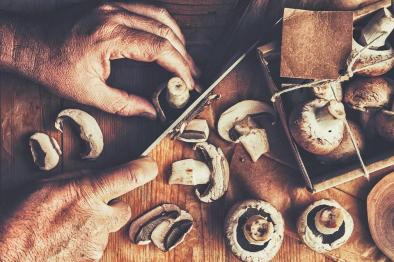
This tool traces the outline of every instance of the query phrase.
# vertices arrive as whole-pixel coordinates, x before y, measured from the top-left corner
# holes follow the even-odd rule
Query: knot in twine
[[[341,83],[349,80],[353,77],[355,73],[373,67],[376,63],[380,63],[389,60],[393,58],[393,56],[359,68],[354,68],[355,63],[359,60],[362,53],[370,47],[375,41],[384,36],[387,32],[384,32],[374,39],[367,45],[360,50],[354,57],[352,52],[347,60],[347,66],[345,74],[339,76],[337,79],[331,80],[326,79],[313,81],[305,84],[297,85],[293,85],[287,88],[277,92],[272,95],[271,100],[273,104],[279,96],[280,97],[282,94],[298,90],[304,88],[313,88],[322,85],[330,84],[329,85],[332,93],[335,99],[340,102],[337,98],[333,88],[333,84],[337,83]],[[357,156],[359,161],[365,177],[369,180],[369,173],[363,160],[354,135],[352,131],[346,118],[342,120],[344,122],[346,129],[350,136],[353,145],[356,151]]]

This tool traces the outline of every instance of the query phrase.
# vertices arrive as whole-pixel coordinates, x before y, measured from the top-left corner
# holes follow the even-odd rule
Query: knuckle
[[[159,24],[157,31],[158,29],[158,34],[164,38],[168,38],[170,37],[172,32],[171,28],[170,28],[167,26],[163,24],[161,24],[160,26]]]
[[[138,185],[140,184],[140,178],[141,178],[143,174],[140,172],[142,172],[138,167],[137,169],[134,165],[130,165],[130,166],[125,167],[125,170],[126,176],[128,180],[131,184]]]
[[[171,48],[171,44],[168,39],[163,38],[159,38],[154,42],[154,46],[153,47],[156,54],[159,54],[170,50]]]

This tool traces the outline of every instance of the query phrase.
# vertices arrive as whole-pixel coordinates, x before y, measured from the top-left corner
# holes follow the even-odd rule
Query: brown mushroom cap
[[[344,136],[339,146],[329,153],[330,154],[318,156],[318,159],[324,163],[331,163],[337,161],[344,162],[348,160],[356,155],[356,150],[352,142],[349,132],[345,130]],[[359,150],[363,151],[365,147],[365,138],[360,127],[354,122],[348,121],[351,130],[354,136],[357,145]]]
[[[353,108],[357,110],[365,111],[369,108],[380,108],[386,106],[390,102],[390,98],[394,91],[393,87],[392,87],[388,81],[381,77],[374,77],[370,78],[362,78],[354,79],[350,81],[348,86],[345,91],[344,98],[344,102],[348,104]]]
[[[276,254],[279,250],[283,241],[284,233],[284,222],[281,214],[270,204],[261,200],[246,200],[236,204],[231,208],[226,217],[225,224],[225,231],[226,241],[233,254],[243,261],[254,262],[261,262],[270,261]],[[244,226],[248,219],[257,215],[265,218],[270,222],[272,222],[273,230],[270,235],[270,239],[261,244],[252,243],[244,236]]]
[[[291,113],[289,120],[289,128],[294,139],[302,148],[311,153],[318,155],[326,155],[338,147],[342,140],[344,133],[345,125],[344,127],[343,119],[345,116],[345,112],[342,103],[334,101],[329,101],[322,99],[315,99],[301,106],[295,108]]]
[[[297,222],[297,227],[298,233],[303,242],[310,248],[315,251],[321,253],[332,251],[347,242],[351,235],[354,227],[353,220],[351,216],[340,204],[333,200],[327,199],[321,199],[309,205],[299,218]],[[341,220],[343,219],[342,223],[338,228],[338,225],[335,225],[334,229],[339,229],[335,232],[330,234],[322,234],[317,228],[315,224],[315,219],[318,212],[323,209],[328,209],[330,208],[341,209]]]
[[[381,110],[377,115],[375,120],[377,133],[382,137],[387,140],[393,142],[394,142],[394,111],[385,110]]]

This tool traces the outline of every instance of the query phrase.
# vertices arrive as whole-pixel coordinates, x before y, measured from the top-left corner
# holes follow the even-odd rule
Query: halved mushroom
[[[173,204],[164,204],[159,206],[158,206],[139,217],[132,222],[129,229],[129,237],[132,242],[139,245],[145,245],[151,243],[151,235],[153,230],[160,224],[164,221],[171,219],[175,219],[179,217],[181,213],[181,209],[177,206]]]
[[[387,140],[393,142],[394,142],[394,107],[391,111],[389,110],[381,110],[377,115],[375,120],[377,133],[382,137]]]
[[[328,82],[330,83],[320,85],[312,88],[312,91],[314,95],[318,98],[319,98],[327,100],[333,100],[342,101],[343,96],[342,91],[342,86],[340,82]]]
[[[322,99],[315,99],[301,106],[295,108],[291,113],[289,120],[289,128],[294,139],[302,148],[311,153],[318,155],[324,155],[328,154],[336,148],[342,141],[345,129],[344,120],[346,115],[343,104],[334,100],[329,101]]]
[[[65,118],[69,118],[79,127],[81,139],[87,144],[88,148],[87,152],[81,154],[82,159],[95,159],[99,157],[102,152],[104,145],[103,139],[103,135],[99,126],[96,120],[89,114],[81,110],[77,109],[65,109],[59,113],[56,119],[55,124],[55,128],[62,132],[63,132],[63,122]]]
[[[279,250],[283,241],[284,235],[284,222],[280,213],[270,204],[261,200],[246,200],[236,204],[231,208],[226,217],[225,224],[225,232],[226,242],[233,254],[243,261],[262,262],[271,260]]]
[[[369,48],[374,49],[378,49],[383,47],[386,45],[386,41],[389,36],[394,28],[394,18],[391,12],[387,8],[383,8],[376,12],[370,20],[361,30],[359,40],[360,43],[365,46],[370,44]]]
[[[176,138],[176,139],[184,142],[193,143],[203,142],[207,141],[207,140],[209,136],[209,127],[207,121],[204,119],[192,119],[186,126]]]
[[[387,105],[390,101],[390,96],[394,93],[394,89],[388,81],[381,77],[372,77],[370,78],[360,78],[349,81],[349,83],[345,91],[344,98],[344,102],[351,106],[354,110],[366,111],[370,108],[381,108]]]
[[[56,140],[48,135],[44,133],[37,132],[32,135],[29,139],[29,144],[33,159],[34,163],[39,167],[39,169],[47,171],[51,170],[56,167],[59,162],[60,158],[62,154],[61,150]]]
[[[185,159],[183,160],[177,161],[172,164],[171,173],[169,180],[169,184],[193,185],[198,185],[205,184],[209,183],[210,179],[210,174],[211,172],[208,166],[203,162],[197,160],[191,159]]]
[[[161,250],[166,252],[171,250],[181,243],[185,238],[187,234],[191,231],[193,224],[193,219],[191,215],[185,211],[182,210],[180,215],[176,218],[170,218],[161,222],[152,232],[151,237],[153,244]]]
[[[351,216],[340,204],[333,200],[323,199],[310,204],[299,218],[297,224],[298,234],[305,244],[313,250],[320,253],[328,252],[341,246],[348,240],[352,233],[354,225],[353,224],[353,220]]]
[[[197,187],[195,191],[196,195],[202,202],[209,203],[219,199],[224,195],[228,188],[229,180],[229,166],[228,162],[221,149],[205,142],[194,145],[194,149],[199,151],[202,155],[205,163],[207,163],[211,170],[210,179],[209,183]]]
[[[337,147],[327,155],[321,155],[317,157],[321,162],[325,164],[329,164],[337,161],[341,162],[345,162],[350,159],[356,156],[356,150],[352,142],[351,137],[349,133],[346,128],[342,141],[338,147]],[[365,147],[365,138],[361,129],[355,122],[348,121],[350,129],[354,137],[359,150],[361,153]]]
[[[251,157],[254,162],[263,154],[269,151],[268,137],[264,129],[260,127],[253,121],[253,117],[257,115],[266,114],[273,119],[275,118],[274,110],[267,104],[260,101],[250,100],[244,100],[227,109],[220,117],[218,123],[218,133],[224,140],[235,143],[241,142]]]

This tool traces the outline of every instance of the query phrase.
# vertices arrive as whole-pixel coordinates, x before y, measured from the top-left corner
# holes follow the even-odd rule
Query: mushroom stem
[[[318,122],[325,122],[327,121],[341,119],[341,120],[345,119],[346,114],[345,113],[344,107],[342,103],[333,100],[328,103],[328,104],[321,108],[316,109],[316,118]]]
[[[176,109],[179,109],[184,107],[187,103],[190,97],[190,95],[189,90],[184,82],[181,78],[177,77],[173,77],[168,81],[167,86],[167,96],[166,98],[169,105],[170,106]]]
[[[316,213],[315,220],[315,225],[317,230],[322,234],[323,234],[327,235],[332,234],[339,230],[340,226],[343,224],[344,218],[343,213],[341,209],[336,207],[327,207],[320,210]]]
[[[268,221],[267,218],[263,217],[259,215],[254,215],[247,219],[247,220],[243,228],[243,232],[245,237],[249,242],[251,244],[258,245],[262,245],[271,239],[271,237],[274,231],[274,227],[272,222]]]

